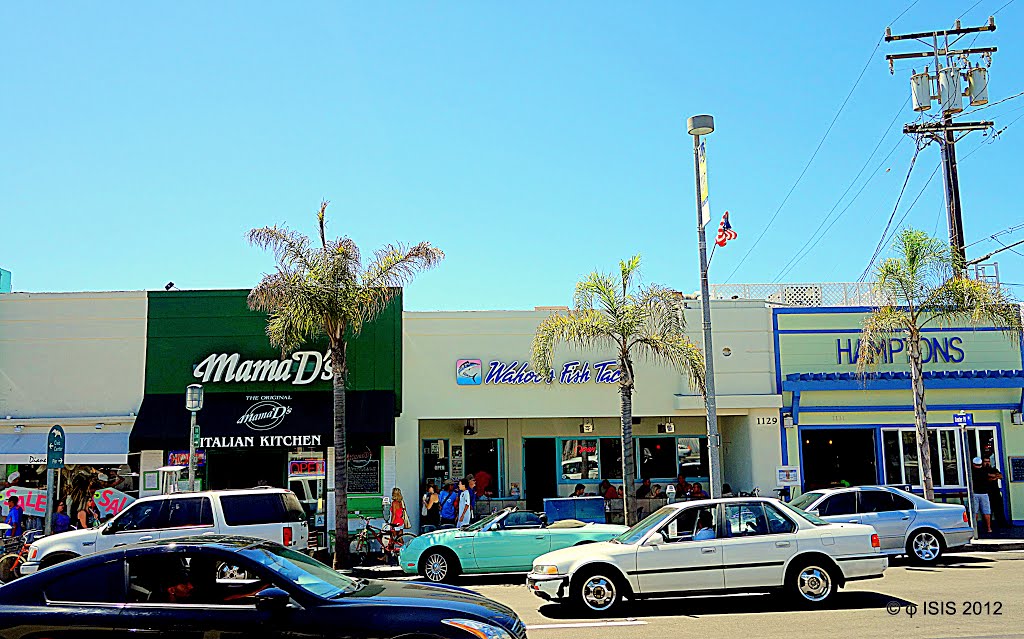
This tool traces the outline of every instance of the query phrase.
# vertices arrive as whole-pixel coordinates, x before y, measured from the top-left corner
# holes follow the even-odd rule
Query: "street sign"
[[[197,447],[200,445],[200,428],[197,423],[193,428],[192,435],[193,445]]]
[[[49,430],[47,441],[47,469],[60,469],[64,467],[64,463],[66,443],[65,433],[60,425],[55,425]]]
[[[954,425],[967,426],[973,425],[973,413],[965,413],[961,414],[953,414],[953,421]]]

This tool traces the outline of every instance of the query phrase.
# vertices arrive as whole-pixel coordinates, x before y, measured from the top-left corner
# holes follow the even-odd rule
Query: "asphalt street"
[[[951,555],[934,568],[912,567],[903,557],[892,561],[883,579],[852,583],[838,594],[825,610],[801,611],[777,596],[756,594],[668,599],[625,604],[613,617],[580,619],[566,607],[542,601],[524,588],[524,577],[510,575],[463,578],[459,584],[514,608],[528,626],[531,639],[587,638],[634,639],[657,637],[725,637],[745,639],[756,637],[842,637],[902,639],[914,637],[971,639],[975,638],[1024,637],[1024,551]]]

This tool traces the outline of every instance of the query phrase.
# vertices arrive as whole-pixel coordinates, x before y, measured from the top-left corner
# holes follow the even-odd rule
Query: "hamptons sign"
[[[211,353],[194,367],[193,376],[204,383],[289,382],[294,385],[305,385],[318,381],[330,381],[333,377],[333,369],[331,361],[331,350],[322,353],[315,351],[300,351],[293,354],[290,359],[267,359],[259,360],[243,359],[239,353]]]
[[[555,369],[546,377],[532,369],[528,360],[521,361],[515,360],[511,361],[491,360],[486,367],[481,359],[457,359],[456,364],[456,384],[461,385],[532,385],[557,383],[563,385],[581,385],[589,383],[604,384],[618,383],[621,375],[615,360],[604,360],[593,363],[582,361],[568,361],[559,369]]]

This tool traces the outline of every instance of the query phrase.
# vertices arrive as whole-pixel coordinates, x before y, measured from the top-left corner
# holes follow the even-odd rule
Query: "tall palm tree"
[[[687,376],[692,388],[704,393],[704,364],[702,351],[686,337],[682,298],[678,293],[653,284],[645,286],[638,284],[640,256],[636,255],[627,261],[620,261],[620,275],[593,272],[577,284],[574,297],[574,308],[565,314],[555,313],[544,319],[537,328],[532,346],[532,362],[534,370],[545,376],[551,377],[554,350],[561,342],[580,349],[604,348],[616,350],[620,376],[618,382],[620,397],[623,488],[625,521],[628,526],[634,524],[636,515],[634,483],[635,463],[632,429],[632,396],[635,385],[634,358],[639,357],[671,366]]]
[[[1009,339],[1020,339],[1022,326],[1020,308],[998,287],[984,281],[967,278],[965,266],[943,241],[929,236],[921,230],[907,229],[899,234],[894,243],[895,256],[885,260],[877,267],[875,287],[886,302],[864,319],[858,350],[858,371],[863,374],[869,368],[877,365],[883,351],[874,345],[881,339],[897,336],[905,338],[910,362],[919,468],[925,499],[933,500],[934,488],[928,433],[920,331],[929,325],[944,327],[985,325],[999,328]]]
[[[389,244],[375,251],[372,260],[364,264],[357,246],[349,237],[327,239],[325,213],[329,202],[323,201],[318,213],[319,244],[313,244],[309,237],[285,227],[272,226],[249,230],[248,241],[253,245],[273,251],[277,262],[276,272],[266,274],[248,296],[249,308],[268,313],[267,332],[271,343],[287,355],[309,340],[326,336],[330,342],[332,363],[336,535],[335,566],[348,564],[347,440],[345,422],[347,367],[347,342],[359,334],[364,324],[373,320],[417,273],[436,266],[445,254],[425,241],[410,247],[399,244]]]

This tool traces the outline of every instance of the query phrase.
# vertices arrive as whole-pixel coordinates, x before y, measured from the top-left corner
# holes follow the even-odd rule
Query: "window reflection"
[[[561,456],[561,480],[588,480],[595,481],[599,479],[599,468],[598,439],[568,439],[562,441]]]

